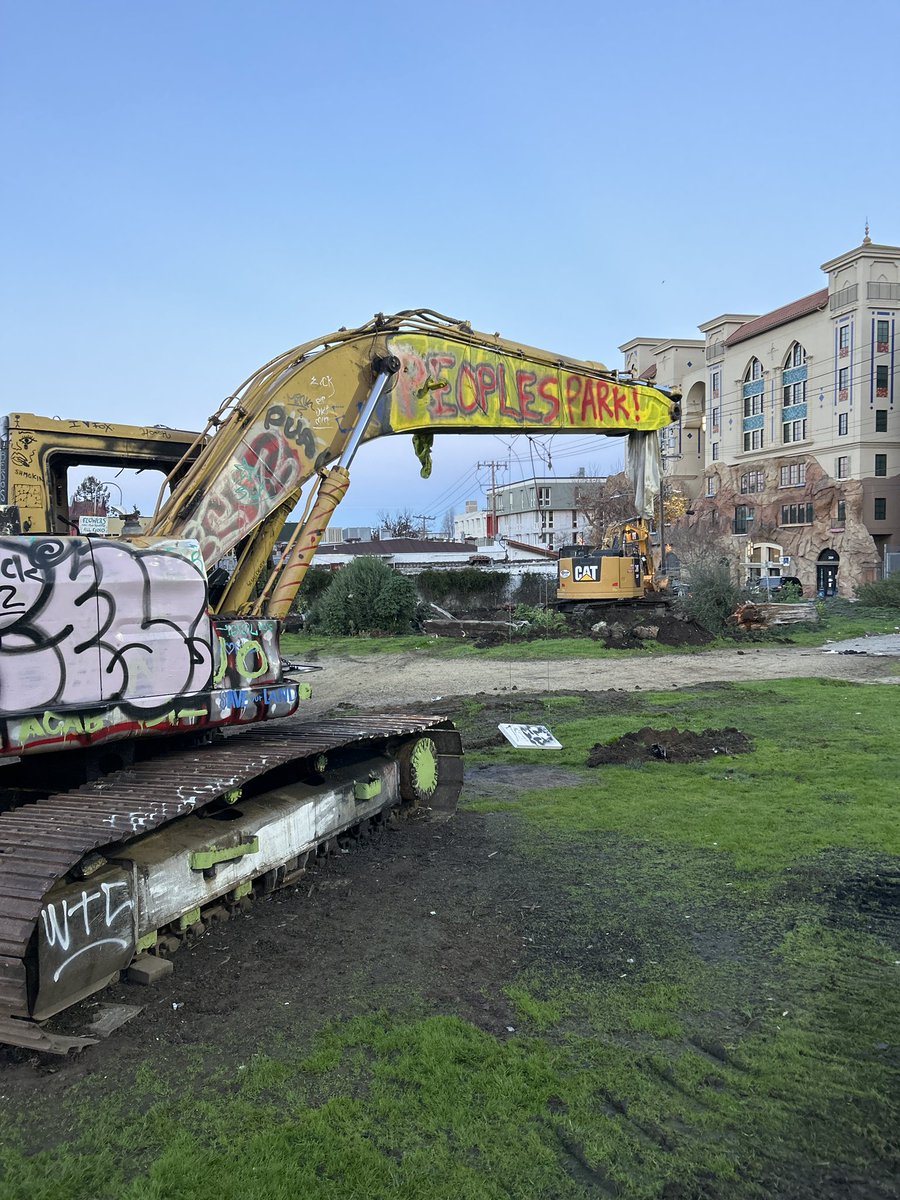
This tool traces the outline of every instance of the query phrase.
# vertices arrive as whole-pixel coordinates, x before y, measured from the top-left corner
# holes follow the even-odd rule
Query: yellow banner
[[[603,432],[662,429],[673,421],[669,400],[655,389],[606,379],[476,347],[470,347],[433,337],[413,334],[391,339],[390,351],[399,357],[402,365],[393,387],[390,424],[396,433],[425,428],[456,430],[530,429],[549,432]]]

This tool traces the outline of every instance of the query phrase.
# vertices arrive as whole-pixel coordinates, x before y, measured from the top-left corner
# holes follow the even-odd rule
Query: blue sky
[[[895,66],[900,7],[895,3],[622,4],[597,2],[315,5],[283,2],[13,3],[0,6],[4,263],[2,294],[3,409],[197,427],[243,379],[274,354],[339,326],[360,324],[376,312],[427,306],[530,344],[619,366],[618,345],[636,335],[697,336],[696,325],[723,311],[762,312],[824,286],[819,264],[861,242],[866,216],[875,242],[900,243]],[[406,438],[363,446],[338,523],[368,524],[381,509],[443,514],[480,494],[478,461],[511,460],[511,475],[614,468],[618,444],[604,439],[556,439],[548,472],[545,443],[447,436],[437,441],[433,479],[423,482]]]

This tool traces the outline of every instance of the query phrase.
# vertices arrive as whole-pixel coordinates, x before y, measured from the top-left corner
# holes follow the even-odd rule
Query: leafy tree
[[[403,633],[411,630],[417,602],[416,590],[412,582],[390,568],[380,558],[365,556],[356,559],[336,575],[316,606],[316,624],[327,633],[346,636],[364,633]]]
[[[688,501],[679,484],[666,483],[663,509],[666,526],[670,528],[685,517],[688,507]]]
[[[741,592],[734,581],[729,563],[710,561],[692,568],[690,580],[691,590],[683,602],[688,615],[699,624],[714,634],[724,632],[729,617],[734,613],[741,601]]]
[[[728,617],[735,611],[741,600],[740,589],[735,581],[729,542],[713,519],[712,509],[698,505],[699,513],[690,525],[682,524],[671,531],[670,542],[680,561],[683,579],[690,583],[690,592],[683,602],[688,615],[711,632],[720,634],[725,628]]]
[[[83,503],[91,506],[91,515],[109,515],[110,489],[95,476],[89,474],[78,486],[70,499],[72,504]]]
[[[309,610],[330,586],[335,576],[333,571],[327,568],[311,566],[307,571],[300,588],[295,596],[291,606],[291,611],[297,613],[303,613]]]

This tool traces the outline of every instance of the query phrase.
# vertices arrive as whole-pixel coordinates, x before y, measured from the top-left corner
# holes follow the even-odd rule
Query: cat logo
[[[583,564],[574,566],[574,582],[587,581],[591,581],[596,582],[598,578],[598,568],[597,564]]]

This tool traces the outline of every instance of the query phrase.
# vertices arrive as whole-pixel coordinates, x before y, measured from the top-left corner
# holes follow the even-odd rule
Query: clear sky
[[[621,367],[618,345],[637,335],[697,337],[697,324],[724,311],[762,313],[825,285],[819,264],[861,242],[867,216],[874,242],[900,243],[900,160],[896,152],[896,76],[900,5],[882,0],[866,3],[605,3],[601,0],[362,4],[159,0],[149,3],[1,0],[2,257],[2,409],[196,428],[245,377],[275,354],[340,326],[362,324],[375,312],[426,306],[536,346]],[[404,508],[438,517],[481,494],[487,460],[511,461],[511,477],[617,467],[618,444],[611,439],[558,439],[548,442],[444,436],[435,444],[435,475],[423,482],[407,439],[380,440],[362,448],[336,524],[371,524],[378,511]]]

